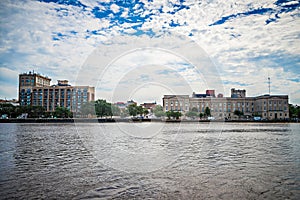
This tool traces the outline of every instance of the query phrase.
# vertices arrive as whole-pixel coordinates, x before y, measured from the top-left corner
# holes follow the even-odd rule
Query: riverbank
[[[112,123],[125,122],[129,123],[138,122],[156,122],[177,123],[198,123],[219,122],[224,122],[228,123],[232,122],[237,123],[286,123],[299,123],[299,121],[292,121],[284,120],[286,121],[280,120],[261,121],[247,120],[228,120],[224,121],[220,120],[174,120],[152,119],[132,119],[110,118],[30,118],[24,119],[10,118],[8,119],[0,119],[0,123]]]

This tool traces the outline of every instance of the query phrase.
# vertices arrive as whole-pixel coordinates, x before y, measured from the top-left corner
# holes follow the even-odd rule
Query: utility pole
[[[268,82],[269,94],[270,96],[270,83],[271,85],[270,77],[268,77]]]

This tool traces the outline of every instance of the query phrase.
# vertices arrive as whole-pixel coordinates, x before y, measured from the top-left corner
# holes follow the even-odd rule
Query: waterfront
[[[0,199],[17,199],[50,199],[111,198],[130,199],[134,198],[177,199],[298,199],[300,195],[300,125],[285,123],[268,124],[258,123],[180,123],[176,124],[154,123],[111,123],[99,124],[95,123],[55,124],[0,124]]]

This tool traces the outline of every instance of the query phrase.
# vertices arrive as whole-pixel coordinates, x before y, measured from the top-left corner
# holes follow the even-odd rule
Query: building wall
[[[163,99],[163,108],[165,112],[168,111],[175,111],[188,112],[189,110],[189,96],[187,95],[165,95]]]
[[[36,73],[24,73],[19,75],[19,101],[21,106],[29,105],[36,106],[42,106],[48,111],[54,111],[58,107],[64,107],[68,108],[71,112],[76,112],[80,111],[81,105],[87,102],[95,100],[95,88],[87,86],[69,86],[67,80],[60,80],[58,85],[50,86],[51,79]]]
[[[229,97],[219,98],[214,98],[210,97],[200,98],[189,97],[188,95],[165,95],[163,99],[163,107],[164,111],[171,111],[169,110],[179,111],[184,114],[191,110],[196,110],[199,112],[204,113],[205,108],[209,107],[212,115],[217,119],[234,119],[238,117],[234,113],[235,109],[243,112],[245,116],[251,117],[255,115],[260,115],[264,119],[285,119],[289,117],[288,102],[288,95],[267,95],[255,97],[247,97],[233,98]]]
[[[256,98],[255,105],[255,112],[260,115],[261,115],[263,119],[284,119],[289,118],[288,98],[288,96],[286,95],[263,95],[265,96],[260,96]]]
[[[31,99],[32,91],[33,87],[51,86],[50,85],[50,83],[51,79],[49,78],[36,73],[32,73],[30,72],[28,73],[24,73],[19,75],[19,101],[21,106],[30,105],[32,104]]]
[[[47,111],[54,111],[58,107],[64,107],[68,108],[71,112],[76,112],[80,111],[81,105],[87,102],[96,100],[95,99],[95,91],[94,87],[84,86],[50,86],[46,87],[35,87],[33,88],[32,97],[32,105],[35,106],[43,106],[46,110]]]

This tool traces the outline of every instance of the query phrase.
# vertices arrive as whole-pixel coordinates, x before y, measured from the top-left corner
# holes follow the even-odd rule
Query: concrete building
[[[262,119],[274,120],[275,119],[281,119],[281,120],[289,118],[288,99],[288,95],[265,95],[254,97],[245,97],[246,91],[244,90],[230,90],[234,93],[230,94],[234,97],[222,97],[220,96],[217,98],[206,95],[198,94],[193,93],[191,97],[187,95],[164,95],[163,100],[163,107],[164,111],[178,111],[184,114],[190,111],[195,111],[196,110],[200,113],[204,113],[206,107],[210,108],[211,112],[211,115],[217,119],[235,119],[238,117],[233,113],[237,110],[243,112],[245,117],[250,118],[254,116],[261,116]]]
[[[19,74],[19,97],[19,102],[21,106],[30,105],[32,104],[31,97],[33,87],[39,87],[50,86],[50,83],[51,79],[45,76],[43,76],[37,73],[33,72],[30,71],[29,73],[25,73]]]
[[[81,105],[85,103],[90,101],[94,101],[95,97],[95,88],[88,86],[73,86],[69,85],[68,80],[58,80],[57,85],[50,85],[51,79],[40,75],[29,72],[28,74],[20,74],[19,85],[20,85],[19,92],[20,105],[23,106],[25,105],[40,106],[44,107],[46,111],[50,112],[54,111],[58,107],[66,107],[71,111],[76,113],[80,111]]]

